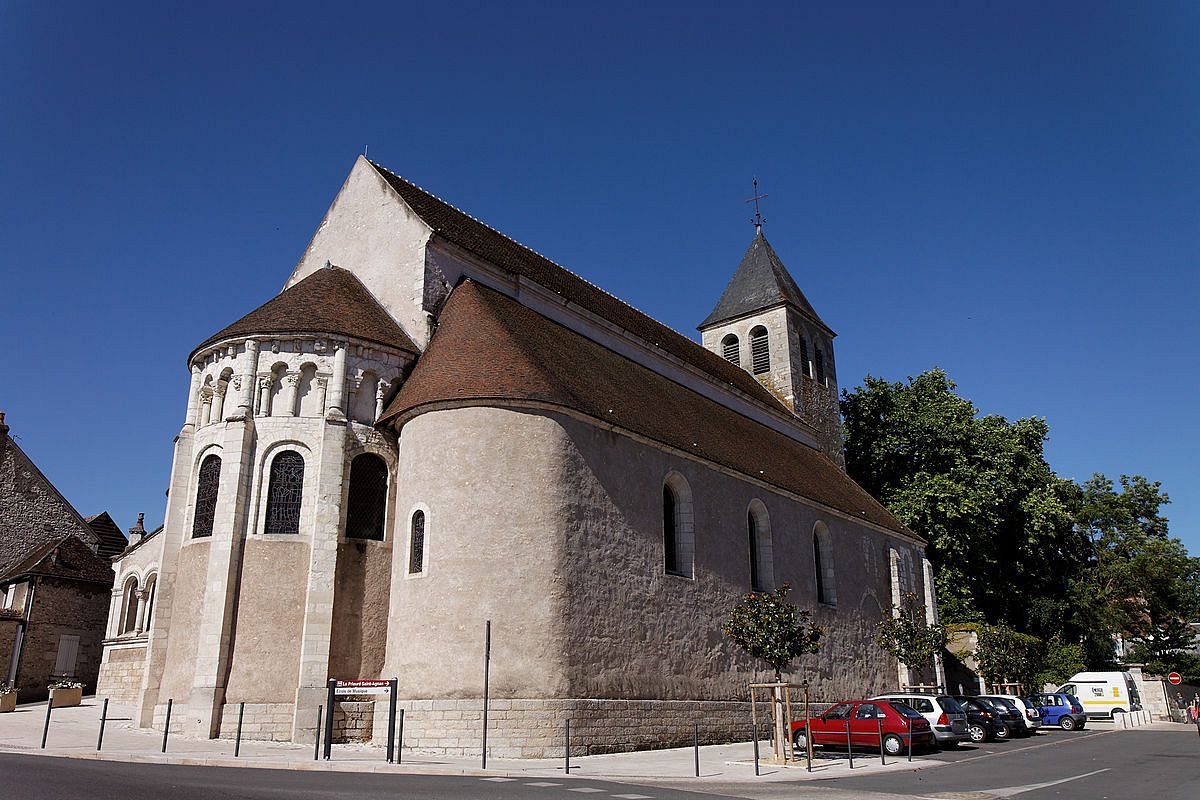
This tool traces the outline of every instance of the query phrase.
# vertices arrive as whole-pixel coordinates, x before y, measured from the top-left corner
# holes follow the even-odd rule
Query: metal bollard
[[[47,705],[47,710],[41,742],[41,749],[45,749],[48,735],[48,729],[50,724],[51,714],[53,706],[53,698],[52,695],[48,698]]]
[[[101,717],[96,749],[99,751],[101,750],[106,722],[109,699],[105,698],[103,701]]]
[[[161,752],[165,753],[167,750],[167,745],[171,715],[173,706],[173,699],[169,698],[164,726],[162,745]]]
[[[404,721],[405,709],[399,709],[398,731],[398,735],[396,753],[396,763],[400,764],[402,760],[402,754],[404,731]]]
[[[912,760],[913,734],[912,736],[912,719],[906,716],[908,733],[908,761],[911,762]]]
[[[565,763],[564,770],[567,775],[570,771],[570,719],[568,718],[565,722]]]
[[[322,718],[323,706],[318,706],[317,712],[317,717],[315,733],[314,752],[314,760],[319,760],[320,755],[321,735],[322,728],[321,724]]]
[[[853,760],[853,753],[851,739],[850,721],[847,719],[846,725],[847,745],[847,749],[849,760],[849,769],[854,769]]]
[[[758,735],[758,731],[756,727],[752,726],[752,735],[754,759],[754,767],[756,776],[760,775],[760,761]]]
[[[244,715],[245,702],[241,702],[239,705],[239,713],[236,732],[234,757],[236,758],[240,756],[240,744],[242,732]]]
[[[695,777],[700,777],[699,738],[699,727],[698,723],[694,723],[694,771]]]
[[[884,746],[884,739],[882,729],[882,720],[877,717],[877,725],[879,737],[879,743],[881,759],[881,765],[886,765],[886,754]]]

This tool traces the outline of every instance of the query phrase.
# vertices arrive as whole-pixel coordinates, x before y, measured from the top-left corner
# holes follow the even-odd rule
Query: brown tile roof
[[[113,583],[114,574],[108,559],[97,555],[75,535],[68,535],[46,542],[31,551],[25,558],[0,574],[0,582],[8,582],[28,575],[41,575],[106,584]]]
[[[311,274],[204,341],[189,356],[189,360],[200,350],[223,339],[256,334],[321,333],[347,335],[414,353],[418,352],[414,343],[356,276],[344,269],[328,266]]]
[[[109,558],[123,552],[129,542],[106,511],[96,515],[86,517],[85,521],[100,540],[98,554],[103,557]]]
[[[536,401],[567,408],[713,462],[893,531],[914,535],[823,454],[662,376],[542,316],[514,300],[469,280],[452,290],[430,344],[380,422],[388,421],[429,404],[459,401]]]
[[[529,279],[660,349],[777,410],[783,405],[751,375],[691,340],[543,256],[511,239],[455,207],[374,162],[370,162],[406,203],[442,238],[505,270]]]

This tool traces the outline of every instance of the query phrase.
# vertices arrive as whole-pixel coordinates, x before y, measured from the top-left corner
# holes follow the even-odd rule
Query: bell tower
[[[763,234],[761,217],[756,216],[755,236],[711,314],[699,325],[703,346],[753,374],[801,418],[816,428],[822,451],[844,469],[844,458],[833,343],[836,334],[822,321]]]

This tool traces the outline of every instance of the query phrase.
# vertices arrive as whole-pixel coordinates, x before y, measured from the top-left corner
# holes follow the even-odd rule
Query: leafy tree
[[[1027,690],[1039,690],[1038,671],[1043,659],[1043,643],[1038,638],[1018,632],[1005,626],[984,625],[977,628],[978,640],[975,656],[981,673],[988,684],[994,684],[1014,682],[1020,684]]]
[[[1046,643],[1037,674],[1035,685],[1026,688],[1040,691],[1044,684],[1062,684],[1075,674],[1085,670],[1084,649],[1080,644],[1064,642],[1060,637],[1055,637]]]
[[[900,605],[893,608],[893,613],[879,623],[876,641],[881,648],[911,669],[925,667],[948,643],[948,633],[945,626],[939,623],[931,625],[927,622],[925,606],[915,593],[905,593],[901,599]]]
[[[739,604],[733,608],[722,630],[726,636],[751,656],[765,661],[774,669],[776,682],[782,681],[782,673],[794,659],[805,654],[817,652],[824,632],[822,627],[811,623],[811,613],[797,608],[786,600],[791,586],[786,583],[771,592],[753,592],[744,596]]]

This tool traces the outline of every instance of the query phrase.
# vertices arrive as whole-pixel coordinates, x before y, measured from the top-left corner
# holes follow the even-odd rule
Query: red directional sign
[[[1168,682],[1172,685],[1178,685],[1182,683],[1182,678],[1180,674],[1176,672],[1171,672],[1167,677]]]

